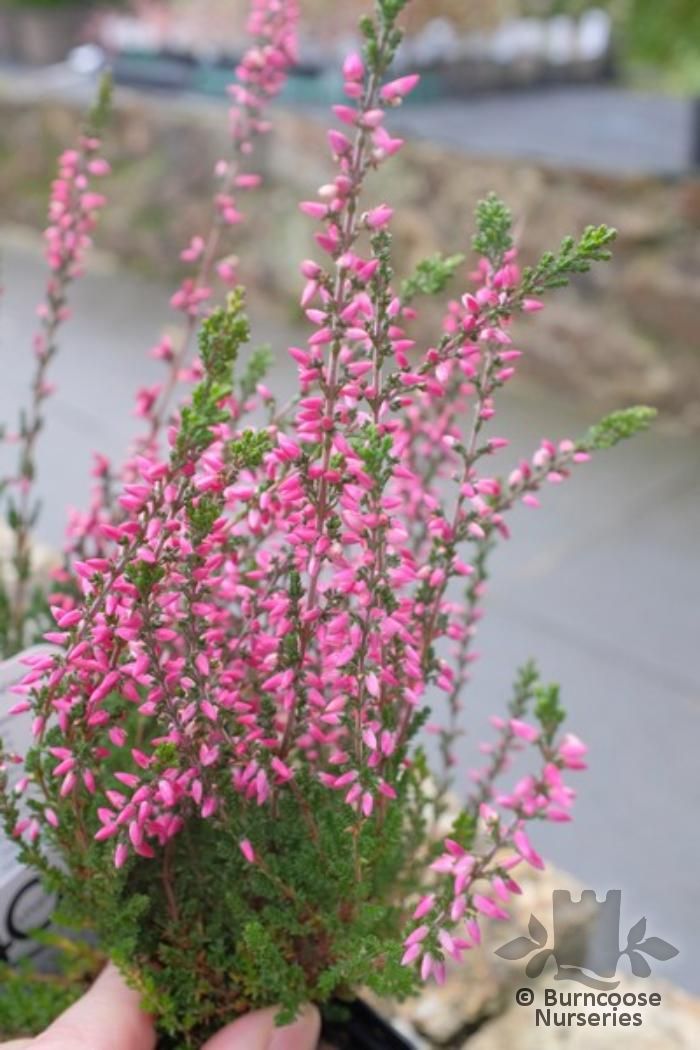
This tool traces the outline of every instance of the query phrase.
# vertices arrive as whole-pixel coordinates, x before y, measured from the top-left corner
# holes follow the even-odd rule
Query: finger
[[[314,1006],[306,1006],[293,1024],[280,1028],[275,1025],[276,1008],[258,1011],[242,1017],[225,1028],[208,1041],[202,1050],[316,1050],[320,1033],[320,1014]]]
[[[0,1044],[0,1050],[31,1050],[32,1044],[32,1040],[28,1039],[22,1039],[20,1040],[14,1040],[8,1043]]]
[[[110,963],[89,991],[54,1022],[46,1031],[30,1044],[31,1050],[111,1050],[153,1050],[155,1043],[155,1033],[151,1020],[140,1010],[138,994],[127,987],[117,970]]]

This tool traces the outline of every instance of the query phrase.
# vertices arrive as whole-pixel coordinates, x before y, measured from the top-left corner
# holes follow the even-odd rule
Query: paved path
[[[438,104],[406,106],[396,115],[396,125],[411,134],[471,154],[524,159],[614,175],[627,174],[677,176],[691,169],[694,112],[690,100],[608,87],[581,85],[486,95],[469,99],[447,100]]]
[[[391,118],[395,127],[407,133],[473,155],[520,159],[612,175],[628,174],[676,177],[688,173],[693,165],[693,151],[700,149],[700,119],[691,99],[626,90],[616,86],[576,85],[503,92],[403,106]],[[50,95],[73,99],[87,105],[94,94],[94,84],[59,65],[41,71],[0,68],[0,88],[18,99],[36,99]],[[203,96],[151,91],[150,96],[160,97],[164,106],[221,107],[225,100]],[[304,107],[325,123],[329,120],[329,107],[323,104]],[[134,89],[120,89],[130,95]]]
[[[475,735],[464,740],[462,758],[470,763],[488,714],[505,703],[514,668],[532,654],[538,657],[545,676],[562,682],[572,725],[591,746],[590,772],[579,777],[580,797],[572,825],[538,829],[537,840],[547,855],[603,894],[609,888],[622,888],[624,919],[630,924],[646,913],[652,932],[678,945],[681,955],[657,970],[700,993],[698,879],[700,872],[700,676],[698,669],[700,570],[700,449],[696,439],[651,434],[582,468],[574,483],[548,491],[542,512],[517,511],[513,540],[497,555],[488,615],[479,638],[483,662],[477,666],[468,708]],[[58,384],[49,434],[41,447],[41,486],[47,507],[42,530],[46,541],[59,543],[65,506],[85,501],[91,448],[118,455],[135,426],[129,415],[134,385],[155,379],[158,367],[143,355],[166,316],[167,290],[103,266],[77,290],[78,319],[71,324],[55,373]],[[0,233],[7,296],[0,305],[0,419],[10,419],[23,392],[30,363],[29,343],[42,272],[34,245]],[[513,438],[516,452],[531,450],[540,437],[581,433],[588,421],[564,399],[526,393],[510,402],[497,430]],[[281,348],[287,342],[274,318],[256,317],[255,337]],[[271,384],[282,391],[291,390],[292,372],[281,349]]]

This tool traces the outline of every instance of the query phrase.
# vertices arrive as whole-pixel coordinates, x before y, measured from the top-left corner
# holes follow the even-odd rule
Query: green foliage
[[[164,570],[160,565],[138,561],[134,561],[125,567],[124,574],[137,589],[142,598],[146,598],[155,586],[164,575]]]
[[[9,1039],[36,1034],[48,1026],[54,1019],[77,999],[84,989],[82,985],[43,979],[28,963],[16,969],[6,964],[0,964],[0,1039]]]
[[[476,815],[466,810],[461,812],[455,820],[451,828],[450,837],[466,850],[470,850],[473,846],[476,838],[478,823]]]
[[[427,822],[427,765],[418,752],[415,762],[404,768],[402,754],[396,755],[393,777],[400,803],[379,804],[374,821],[361,823],[342,797],[300,770],[293,790],[278,788],[266,807],[250,807],[228,782],[219,784],[223,804],[210,821],[193,815],[176,838],[149,860],[134,856],[122,871],[114,869],[112,844],[92,840],[100,824],[96,803],[82,811],[80,829],[67,808],[56,836],[63,866],[51,867],[25,843],[22,860],[44,867],[47,886],[62,897],[61,924],[83,929],[88,916],[91,940],[65,941],[42,933],[39,938],[61,951],[56,972],[49,978],[28,969],[6,975],[13,982],[0,990],[0,1038],[38,1032],[82,992],[99,969],[105,953],[114,960],[158,1020],[162,1050],[195,1050],[226,1021],[249,1009],[278,1003],[280,1022],[293,1018],[303,1002],[351,996],[358,986],[370,987],[379,996],[405,996],[416,990],[416,973],[400,965],[402,930],[423,870]],[[122,771],[133,768],[129,756],[140,735],[142,721],[136,716],[125,724],[131,738],[116,761]],[[177,746],[163,741],[155,750],[155,767],[164,770],[175,760]],[[0,806],[9,827],[17,820],[16,803],[10,803],[0,784]],[[471,841],[474,826],[464,817],[454,828],[461,842]],[[250,838],[257,858],[253,866],[244,859],[238,843]],[[372,771],[365,771],[368,787],[375,788]],[[95,937],[100,945],[100,954],[89,947]]]
[[[187,517],[192,530],[195,543],[201,542],[210,532],[221,512],[221,501],[214,496],[204,495],[195,500],[191,500],[187,506]]]
[[[88,915],[101,947],[120,967],[177,1050],[195,1050],[229,1018],[271,1003],[279,1003],[281,1022],[293,1018],[303,1003],[349,996],[361,985],[382,996],[406,996],[416,988],[416,970],[401,966],[402,936],[433,849],[429,817],[440,812],[422,750],[413,743],[429,714],[426,708],[412,715],[395,753],[382,766],[382,774],[400,796],[390,805],[381,793],[376,768],[358,761],[358,784],[376,800],[372,820],[359,818],[340,792],[321,784],[297,762],[292,782],[280,786],[269,769],[272,795],[263,807],[251,804],[229,780],[236,740],[219,724],[222,763],[206,769],[218,807],[208,820],[183,805],[184,827],[149,860],[132,853],[121,871],[114,868],[114,842],[94,841],[101,826],[97,797],[61,807],[50,748],[60,741],[58,729],[48,729],[40,750],[29,753],[27,770],[49,785],[49,800],[62,811],[58,829],[42,826],[43,841],[62,858],[57,867],[27,842],[21,848],[22,859],[38,868],[61,898],[69,920],[79,926]],[[181,424],[171,465],[176,476],[186,478],[192,463],[213,442],[213,428],[231,416],[231,398],[249,399],[262,379],[271,359],[268,347],[254,350],[236,390],[233,375],[239,352],[250,336],[241,289],[201,324],[198,347],[205,374],[181,412]],[[20,973],[0,990],[0,1032],[9,1036],[40,1028],[82,991],[96,964],[78,963],[68,950],[55,981]],[[589,226],[579,241],[569,238],[524,274],[522,296],[558,287],[608,256],[614,230]],[[389,68],[402,36],[394,24],[408,0],[376,0],[376,18],[361,23],[373,89]],[[534,664],[520,670],[509,710],[512,718],[533,710],[550,744],[564,717],[557,685],[542,686]],[[477,205],[474,249],[498,269],[513,245],[511,212],[493,193]],[[389,428],[359,422],[348,438],[380,494],[392,476],[394,438]],[[290,630],[280,645],[276,667],[298,669],[310,626],[301,624],[305,586],[293,551],[278,576],[288,580]],[[383,230],[371,238],[374,257],[381,262],[370,287],[380,321],[372,336],[379,364],[385,351],[392,281],[390,237]],[[443,292],[465,257],[437,255],[422,261],[402,286],[403,300]],[[606,448],[648,426],[652,410],[637,408],[612,415],[590,431],[582,448]],[[225,445],[225,466],[234,472],[259,468],[273,444],[269,433],[246,430]],[[191,491],[183,497],[194,544],[205,542],[222,510],[221,495]],[[138,772],[133,749],[142,746],[146,722],[134,713],[123,718],[128,742],[106,760],[106,779],[115,791],[121,787],[114,773]],[[160,775],[177,766],[181,752],[198,744],[184,727],[177,744],[162,738],[153,747],[153,769]],[[164,572],[162,566],[134,560],[125,571],[146,607]],[[477,807],[462,812],[453,823],[450,836],[465,849],[473,849],[477,834]],[[9,831],[17,823],[17,805],[0,770],[0,815]],[[378,613],[391,612],[398,602],[387,581],[372,584]],[[274,698],[253,682],[251,690],[268,726],[276,715]],[[87,738],[76,731],[71,746],[79,767],[95,757]],[[332,504],[324,528],[329,538],[342,544],[342,520]],[[103,121],[110,97],[106,83],[93,113],[95,128]],[[378,717],[386,728],[397,728],[396,704],[387,703]],[[198,638],[193,626],[184,661],[186,672],[197,654]],[[476,561],[479,581],[485,578],[486,541]],[[433,603],[435,587],[426,580],[418,596]],[[248,839],[256,862],[246,861],[239,844]],[[7,597],[0,589],[0,643]],[[424,657],[431,668],[438,667],[432,644]],[[74,711],[76,727],[87,700],[83,696]],[[360,670],[359,656],[347,666],[349,675]],[[305,446],[301,462],[316,454]],[[39,803],[30,801],[29,806],[41,818]],[[347,723],[357,715],[349,704]],[[341,455],[332,464],[343,471]]]
[[[240,437],[229,443],[227,453],[230,462],[239,470],[247,468],[253,469],[260,466],[266,453],[271,449],[272,443],[270,435],[265,431],[257,431],[250,429],[243,432]]]
[[[513,696],[509,706],[511,717],[519,718],[524,714],[530,701],[535,695],[540,679],[538,668],[533,660],[529,660],[518,670],[514,687]]]
[[[583,448],[592,451],[605,450],[613,447],[620,442],[648,429],[658,413],[656,409],[646,406],[635,406],[613,412],[598,423],[591,427],[583,442]]]
[[[390,478],[393,464],[392,455],[393,441],[391,435],[382,434],[374,424],[366,424],[358,435],[351,440],[352,447],[362,460],[365,470],[377,482],[379,487],[383,488]]]
[[[216,310],[203,322],[199,335],[199,350],[205,373],[204,377],[192,394],[191,402],[183,407],[176,449],[176,459],[182,461],[204,451],[212,441],[211,427],[228,419],[228,413],[220,405],[233,392],[233,371],[240,348],[248,341],[250,333],[249,323],[243,309],[244,299],[242,290],[238,289],[230,294],[226,306]]]
[[[664,0],[663,4],[655,0],[626,0],[624,28],[621,34],[622,42],[628,56],[632,61],[654,66],[665,72],[673,87],[696,91],[700,90],[700,5],[694,0]]]
[[[41,642],[46,631],[50,630],[53,623],[49,608],[45,589],[41,586],[29,586],[29,599],[23,615],[19,632],[17,623],[13,622],[13,608],[9,590],[0,577],[0,659],[8,659],[27,645],[37,644]],[[22,557],[19,566],[24,578],[31,583],[32,567],[30,557]],[[23,644],[18,644],[20,636]]]
[[[110,72],[106,72],[101,76],[96,97],[88,116],[87,125],[88,131],[92,134],[101,135],[111,115],[113,96],[113,80]]]
[[[535,707],[535,715],[540,723],[546,742],[551,743],[559,727],[566,718],[566,713],[560,702],[560,689],[557,683],[537,688],[536,695],[537,699]]]
[[[659,71],[669,86],[675,89],[697,92],[700,87],[700,5],[693,0],[598,0],[596,5],[609,10],[615,26],[617,51],[630,72],[637,78],[640,73],[647,79],[650,70]],[[525,12],[544,14],[565,12],[577,16],[592,5],[590,0],[522,0]]]
[[[239,383],[241,401],[245,401],[255,393],[257,385],[264,379],[273,361],[273,353],[270,345],[263,345],[254,349],[251,354]]]
[[[0,1040],[12,1039],[35,1034],[43,1030],[85,991],[102,965],[103,957],[87,942],[81,938],[42,931],[34,936],[42,946],[51,964],[40,970],[34,961],[27,959],[14,966],[0,962]]]
[[[476,232],[472,240],[473,249],[480,255],[488,259],[495,268],[499,268],[502,264],[504,254],[513,246],[512,231],[512,215],[509,208],[505,204],[495,193],[490,193],[485,199],[478,202],[475,212]]]
[[[12,650],[10,634],[11,634],[11,606],[9,596],[3,580],[0,577],[0,657],[7,658],[12,655]]]
[[[535,267],[530,267],[525,270],[523,276],[523,295],[540,294],[548,290],[567,285],[571,276],[589,271],[593,262],[608,261],[612,254],[608,246],[616,239],[617,231],[603,224],[599,226],[588,226],[577,242],[573,237],[565,237],[557,253],[546,252]]]
[[[9,658],[29,645],[43,640],[43,635],[53,623],[44,587],[32,586],[33,564],[32,534],[40,518],[41,504],[31,492],[36,480],[36,454],[35,443],[45,424],[40,407],[46,395],[40,392],[43,385],[40,370],[32,381],[32,409],[19,408],[19,430],[18,459],[15,478],[26,484],[29,497],[13,495],[17,487],[8,484],[9,478],[0,479],[0,497],[4,498],[4,515],[12,535],[12,553],[8,557],[15,579],[9,586],[3,578],[4,574],[0,566],[0,658]],[[110,73],[101,78],[94,103],[83,125],[83,134],[89,137],[100,137],[109,118],[111,110],[112,82]],[[45,353],[47,362],[57,351],[56,326],[44,322],[44,334],[49,336]],[[58,311],[65,306],[66,285],[60,288],[52,281],[51,302]],[[5,437],[5,427],[0,425],[0,443]]]
[[[380,10],[383,20],[388,24],[395,22],[398,17],[407,5],[408,0],[378,0],[378,9]]]
[[[442,293],[466,258],[463,254],[457,254],[450,256],[444,256],[440,252],[418,263],[414,274],[402,282],[401,291],[401,298],[405,303],[409,303],[420,294],[430,296]]]
[[[243,311],[244,297],[240,288],[230,294],[226,306],[215,310],[202,324],[199,336],[199,350],[208,382],[225,384],[230,381],[231,375],[240,347],[248,341],[250,332],[248,320]]]
[[[402,32],[395,25],[397,19],[407,4],[409,0],[375,0],[375,19],[366,16],[361,19],[359,25],[360,31],[365,40],[364,52],[368,66],[375,71],[379,78],[384,76],[391,64],[402,39]]]
[[[404,804],[387,806],[375,821],[359,825],[339,793],[329,792],[310,777],[298,776],[295,792],[280,790],[271,804],[253,811],[229,786],[221,815],[207,822],[195,817],[154,860],[132,859],[121,873],[114,870],[110,845],[62,842],[69,868],[90,874],[80,881],[56,870],[52,876],[61,893],[67,922],[91,915],[100,946],[118,963],[179,1050],[195,1049],[226,1020],[239,1013],[274,1002],[280,1005],[280,1021],[291,1019],[304,1001],[324,1002],[364,984],[380,995],[407,995],[415,988],[415,972],[399,965],[402,949],[399,937],[414,858],[412,837],[405,834],[408,819],[419,821],[426,804],[420,777],[408,769],[399,784]],[[19,1002],[14,1011],[25,1027],[39,1028],[83,987],[81,974],[74,974],[64,999],[57,991],[48,993],[32,1015]],[[246,836],[256,851],[257,863],[253,866],[244,859],[238,844]],[[455,832],[467,843],[474,832],[464,821]],[[98,826],[97,814],[89,815],[90,826]],[[18,1031],[8,1023],[8,1034]]]

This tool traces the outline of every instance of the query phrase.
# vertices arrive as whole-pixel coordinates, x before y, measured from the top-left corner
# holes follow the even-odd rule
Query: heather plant
[[[12,476],[0,478],[0,490],[6,523],[11,537],[9,556],[0,568],[0,655],[5,657],[22,650],[29,641],[37,639],[46,628],[46,603],[40,590],[32,585],[32,534],[40,513],[40,505],[36,495],[37,445],[44,423],[45,404],[53,390],[49,376],[50,366],[58,351],[60,330],[69,316],[68,301],[71,285],[82,275],[85,255],[105,200],[99,189],[99,181],[110,172],[109,165],[100,154],[100,134],[109,109],[110,81],[105,78],[84,130],[74,148],[68,149],[60,156],[56,178],[53,183],[45,241],[49,274],[44,297],[37,310],[39,327],[33,341],[34,368],[31,380],[29,405],[20,412],[15,432],[0,431],[0,436],[17,447],[16,468]]]
[[[568,821],[574,796],[568,775],[585,767],[585,744],[564,729],[559,693],[530,663],[518,672],[508,709],[492,720],[496,735],[466,797],[454,772],[463,701],[493,548],[508,536],[508,514],[518,504],[537,507],[543,488],[566,480],[578,465],[648,425],[652,412],[639,407],[612,414],[579,439],[544,440],[529,458],[506,466],[507,441],[492,432],[498,394],[516,375],[513,321],[542,309],[542,297],[609,256],[614,230],[593,226],[524,269],[518,265],[509,210],[492,195],[476,208],[475,269],[445,312],[443,329],[427,347],[411,337],[422,297],[442,294],[461,274],[463,258],[435,256],[401,279],[394,270],[390,205],[370,198],[371,174],[403,147],[385,118],[418,84],[415,76],[390,79],[404,0],[377,0],[375,16],[363,19],[364,50],[344,62],[345,102],[333,107],[339,126],[327,134],[336,175],[300,208],[316,225],[320,260],[304,260],[301,301],[312,330],[305,345],[288,348],[298,370],[298,391],[283,407],[263,382],[267,353],[255,349],[226,233],[240,222],[239,195],[260,181],[248,164],[255,136],[269,128],[263,105],[279,90],[293,56],[297,6],[284,0],[255,0],[250,26],[258,39],[241,64],[231,120],[233,156],[219,164],[211,230],[182,251],[192,269],[171,300],[184,321],[178,338],[161,339],[154,351],[167,367],[163,384],[137,393],[144,430],[121,469],[98,456],[93,503],[70,521],[66,560],[47,599],[53,626],[43,636],[55,648],[31,654],[13,711],[32,720],[33,745],[25,756],[4,753],[0,809],[25,861],[39,870],[73,923],[91,927],[165,1032],[189,1049],[235,1014],[276,1003],[287,1020],[305,1003],[347,999],[364,986],[383,996],[405,996],[479,944],[481,918],[506,918],[520,863],[543,867],[529,831],[539,820]],[[90,196],[89,177],[107,173],[91,133],[64,158],[54,191],[48,240],[52,277],[36,350],[41,398],[67,291],[103,198]],[[11,524],[30,579],[31,470],[6,485],[24,494]],[[443,769],[430,769],[421,732],[429,718],[438,735]],[[14,649],[24,644],[25,600],[9,617]],[[34,415],[15,437],[33,463]],[[17,792],[9,789],[8,770],[24,765]]]

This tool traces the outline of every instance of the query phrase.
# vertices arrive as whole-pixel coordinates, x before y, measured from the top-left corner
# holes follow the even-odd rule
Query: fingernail
[[[316,1050],[320,1033],[320,1016],[318,1010],[312,1006],[307,1006],[293,1024],[277,1029],[273,1034],[267,1050]]]

